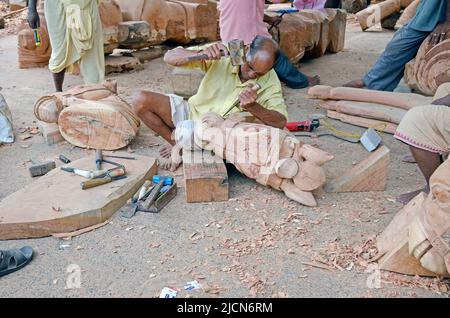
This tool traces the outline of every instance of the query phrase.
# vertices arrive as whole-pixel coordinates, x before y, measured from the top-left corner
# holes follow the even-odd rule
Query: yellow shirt
[[[190,111],[189,118],[193,120],[197,120],[204,114],[208,112],[214,112],[223,116],[238,98],[239,94],[248,86],[257,83],[262,87],[257,93],[258,97],[256,102],[263,107],[267,109],[279,112],[288,118],[286,106],[282,94],[282,90],[280,82],[274,70],[273,69],[263,76],[253,80],[242,83],[239,77],[239,66],[233,66],[229,57],[224,57],[219,60],[192,62],[183,66],[185,68],[199,68],[206,73],[201,83],[197,93],[188,100]],[[227,116],[235,112],[242,111],[240,108],[236,107],[229,112]]]

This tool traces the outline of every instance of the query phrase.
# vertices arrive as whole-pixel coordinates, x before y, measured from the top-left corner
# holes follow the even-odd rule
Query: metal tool
[[[157,175],[152,178],[152,180],[154,185],[155,185],[151,192],[149,194],[145,201],[140,204],[139,209],[140,210],[145,211],[149,210],[152,205],[159,195],[161,190],[164,186],[171,185],[172,185],[174,181],[172,177],[162,176]]]
[[[121,156],[109,155],[104,155],[103,153],[103,157],[112,158],[124,159],[129,160],[138,160],[134,157]]]
[[[41,39],[39,31],[39,29],[33,29],[34,40],[35,42],[36,47],[40,47],[41,45]]]
[[[130,218],[134,216],[137,211],[138,207],[138,203],[145,195],[151,186],[151,181],[147,179],[144,183],[135,194],[132,198],[131,203],[128,204],[123,210],[121,215],[126,218]]]
[[[102,151],[101,149],[97,149],[95,153],[95,158],[96,168],[97,170],[101,170],[101,165],[103,160],[103,156]]]
[[[59,156],[59,160],[66,164],[71,162],[71,160],[63,155],[62,154]]]
[[[159,213],[172,199],[176,197],[177,193],[177,187],[176,183],[171,184],[173,185],[169,185],[165,186],[161,189],[159,194],[153,203],[148,210],[143,210],[143,212]]]
[[[245,46],[243,41],[238,39],[233,39],[235,40],[231,40],[228,44],[228,49],[231,62],[232,66],[240,66],[245,64],[246,62]],[[198,54],[200,55],[192,56],[187,58],[188,61],[204,60],[208,60],[209,56],[206,54]],[[221,52],[222,56],[225,56],[225,52]]]
[[[300,131],[305,131],[309,132],[313,131],[320,126],[320,122],[319,119],[312,119],[314,120],[309,120],[294,122],[290,122],[286,123],[286,127],[289,131],[293,132]]]
[[[104,177],[92,179],[81,183],[81,188],[84,190],[99,186],[105,184],[118,180],[126,178],[126,173],[125,169],[121,168],[116,168],[109,170]]]
[[[236,100],[227,110],[222,116],[222,117],[226,117],[231,111],[234,108],[239,106],[240,104],[239,96]],[[261,87],[260,84],[256,83],[250,88],[256,92],[257,91],[262,88]]]

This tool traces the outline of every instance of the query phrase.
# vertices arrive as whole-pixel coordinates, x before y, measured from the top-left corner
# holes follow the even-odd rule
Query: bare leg
[[[53,79],[56,91],[58,92],[62,92],[63,90],[63,84],[65,76],[65,70],[62,71],[58,73],[52,73],[53,75]]]
[[[320,83],[320,76],[318,75],[316,75],[312,77],[308,76],[307,75],[308,81],[308,86],[312,86],[319,85]]]
[[[427,183],[424,189],[418,190],[400,195],[397,199],[397,201],[406,204],[422,191],[427,193],[430,191],[429,184],[430,177],[441,164],[442,162],[440,154],[431,152],[414,147],[410,146],[411,152],[419,167]]]
[[[172,137],[172,133],[175,128],[172,119],[170,104],[170,99],[166,95],[144,91],[139,91],[133,98],[133,109],[137,116],[143,121],[146,126],[150,128],[167,141],[170,145],[163,146],[160,152],[163,157],[168,158],[170,157],[172,146],[176,144]]]
[[[341,86],[345,87],[360,88],[366,87],[365,86],[365,85],[362,79],[357,80],[351,81]]]

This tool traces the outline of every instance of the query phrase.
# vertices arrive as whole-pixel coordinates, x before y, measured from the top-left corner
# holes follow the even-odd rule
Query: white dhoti
[[[49,68],[51,72],[58,73],[66,69],[70,71],[75,63],[80,63],[80,71],[85,83],[101,83],[104,79],[105,68],[102,27],[98,9],[98,2],[95,0],[45,0],[45,13],[52,51],[51,57],[49,63]]]

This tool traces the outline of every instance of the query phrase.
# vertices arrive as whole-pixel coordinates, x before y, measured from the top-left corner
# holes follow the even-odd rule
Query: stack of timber
[[[364,31],[377,24],[382,22],[385,19],[396,13],[398,13],[403,9],[409,6],[414,0],[387,0],[382,2],[372,5],[361,11],[356,14],[358,20],[363,31]]]
[[[327,110],[328,117],[358,126],[365,127],[373,127],[388,133],[393,134],[401,120],[408,110],[413,107],[431,104],[432,98],[416,94],[406,93],[396,93],[344,87],[333,88],[328,86],[318,85],[309,89],[308,94],[309,98],[314,99],[322,99],[320,106]]]
[[[154,51],[147,48],[169,41],[181,44],[198,43],[209,41],[215,41],[217,37],[217,29],[210,27],[217,24],[217,7],[215,2],[200,0],[177,1],[161,0],[139,0],[135,1],[113,0],[102,0],[99,4],[99,11],[103,29],[104,52],[109,55],[116,49],[128,50],[126,58],[111,56],[106,57],[106,73],[134,70],[142,68],[142,60],[138,50],[144,49],[151,52],[144,54],[147,59],[160,57],[164,52],[160,49]],[[51,52],[51,48],[42,14],[40,31],[42,43],[41,47],[36,47],[34,43],[33,32],[25,23],[21,28],[18,41],[19,51],[19,64],[21,68],[41,67],[47,65]]]
[[[302,10],[298,12],[285,14],[281,23],[276,27],[272,28],[271,33],[274,39],[279,43],[280,47],[289,58],[292,63],[297,63],[305,56],[312,58],[317,58],[323,56],[325,52],[336,53],[342,51],[344,47],[346,24],[346,11],[339,9],[325,9],[323,10]],[[280,5],[271,5],[266,11],[267,14],[272,16],[279,15],[274,11],[290,8],[289,4],[282,4]]]
[[[430,41],[431,35],[425,39],[418,51],[416,57],[406,65],[405,74],[405,82],[414,90],[426,95],[433,96],[440,85],[450,81],[450,32],[447,32],[447,34],[443,40],[436,45],[431,44]]]

